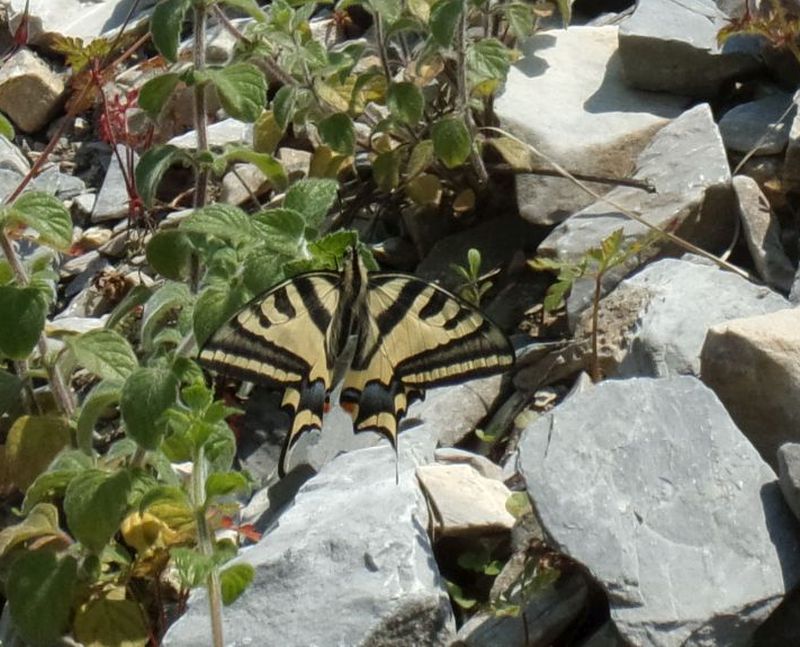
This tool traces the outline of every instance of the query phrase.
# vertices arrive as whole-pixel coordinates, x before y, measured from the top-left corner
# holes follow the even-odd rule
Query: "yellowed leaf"
[[[487,140],[500,154],[507,163],[513,168],[517,170],[530,170],[532,167],[532,158],[530,150],[526,145],[510,137],[500,136],[502,137]]]
[[[407,177],[412,178],[425,171],[434,161],[434,149],[432,140],[426,139],[417,143],[412,150],[406,166],[406,173]]]
[[[474,209],[476,196],[473,190],[469,188],[460,191],[454,200],[453,205],[453,211],[459,215],[466,213]]]
[[[121,525],[121,533],[126,543],[134,548],[139,554],[144,553],[154,547],[163,547],[175,542],[178,533],[171,529],[166,523],[149,512],[141,514],[136,512],[126,516]]]
[[[309,168],[309,176],[316,178],[336,178],[344,165],[348,163],[349,158],[335,153],[327,146],[322,145],[317,147],[312,155]]]
[[[426,24],[428,23],[430,16],[430,5],[427,0],[408,0],[407,5],[409,12],[421,21]]]
[[[340,112],[347,112],[349,107],[352,90],[352,85],[348,86],[341,86],[335,87],[327,83],[320,81],[314,83],[316,92],[320,99],[331,107]]]
[[[142,611],[137,603],[131,600],[119,599],[119,595],[112,591],[102,597],[92,599],[77,610],[73,625],[76,638],[86,647],[144,647],[148,641],[148,629]]]
[[[7,467],[10,479],[20,490],[26,490],[39,474],[43,472],[52,460],[71,440],[70,430],[66,420],[57,416],[20,416],[11,427],[6,442],[6,455]]]
[[[256,152],[273,154],[277,148],[283,136],[283,132],[276,120],[272,111],[265,110],[254,124],[253,133],[253,147]]]
[[[0,531],[0,557],[4,556],[9,550],[23,542],[42,537],[60,534],[58,511],[56,507],[48,503],[40,503],[35,505],[26,518],[19,523],[7,527]]]
[[[407,195],[417,204],[423,206],[436,206],[440,203],[442,195],[442,188],[440,179],[436,176],[431,174],[422,174],[409,181],[407,185]]]

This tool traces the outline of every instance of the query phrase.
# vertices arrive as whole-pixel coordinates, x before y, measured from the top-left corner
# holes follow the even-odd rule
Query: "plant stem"
[[[195,511],[195,517],[198,545],[202,554],[210,559],[214,551],[213,541],[206,516],[205,497],[206,463],[202,445],[197,451],[193,461],[192,482],[192,501]],[[210,617],[212,628],[212,638],[214,647],[224,647],[220,580],[217,567],[211,569],[206,582],[209,604]]]
[[[197,83],[194,87],[194,124],[197,137],[197,154],[201,155],[209,151],[208,140],[208,125],[207,114],[206,83]],[[200,2],[195,2],[194,9],[194,28],[193,61],[195,72],[204,72],[206,65],[206,43],[207,13],[204,4]],[[195,183],[194,208],[200,208],[206,205],[209,173],[205,166],[200,166],[196,172]]]
[[[475,124],[469,104],[469,91],[467,75],[467,64],[466,57],[468,17],[469,6],[467,1],[463,0],[457,30],[455,47],[456,51],[457,84],[456,108],[465,121],[474,143],[475,139]],[[478,153],[473,143],[470,147],[470,161],[478,179],[478,183],[482,186],[487,184],[489,179],[488,173],[481,157]]]
[[[599,271],[595,278],[595,285],[593,299],[592,326],[591,344],[592,348],[591,375],[592,381],[596,383],[602,379],[600,369],[598,347],[598,333],[599,315],[602,286],[603,272]]]
[[[380,12],[375,11],[375,19],[376,37],[379,56],[386,80],[387,86],[393,81],[388,59],[388,53],[386,45],[385,38],[383,19]]]

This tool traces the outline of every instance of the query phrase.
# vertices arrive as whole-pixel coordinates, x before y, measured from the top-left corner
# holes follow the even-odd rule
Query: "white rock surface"
[[[608,593],[612,620],[623,637],[632,644],[659,647],[705,645],[746,646],[753,632],[800,579],[800,548],[797,524],[783,500],[773,473],[734,424],[711,390],[692,377],[606,381],[590,391],[576,394],[524,431],[520,444],[520,466],[543,527],[558,549],[585,565]]]
[[[360,450],[339,456],[299,490],[295,500],[261,542],[240,557],[256,567],[255,581],[242,597],[224,610],[225,639],[227,645],[280,645],[284,647],[318,645],[445,645],[455,632],[452,610],[436,567],[427,533],[428,515],[424,498],[418,489],[414,472],[417,465],[431,460],[434,446],[428,429],[423,428],[400,443],[401,453],[399,484],[395,482],[395,454],[388,445]],[[210,645],[205,594],[198,592],[191,596],[186,614],[170,628],[162,643],[167,647]]]
[[[686,112],[659,131],[648,146],[638,157],[635,178],[650,181],[656,189],[655,194],[628,187],[617,187],[605,194],[606,198],[623,207],[640,215],[647,221],[660,227],[672,227],[677,234],[691,241],[713,249],[729,242],[733,227],[729,202],[730,171],[724,147],[708,104],[701,104]],[[588,249],[598,246],[604,238],[622,226],[626,238],[641,238],[648,230],[603,201],[599,200],[554,228],[537,249],[540,254],[564,260],[578,260]]]
[[[210,147],[221,147],[230,144],[252,145],[253,125],[232,118],[228,118],[208,126],[208,141]],[[186,149],[197,149],[197,136],[195,131],[191,131],[173,138],[167,143],[178,147]]]
[[[4,136],[0,134],[0,170],[5,170],[22,176],[26,174],[30,168],[30,164],[22,151]]]
[[[717,43],[717,32],[727,24],[727,18],[711,0],[639,0],[633,15],[621,23],[619,45],[623,68],[627,79],[632,86],[640,89],[671,92],[705,98],[715,96],[724,83],[750,74],[761,67],[758,56],[760,45],[757,39],[732,38],[721,50]]]
[[[634,331],[628,354],[622,362],[618,373],[620,377],[643,376],[663,377],[684,374],[700,375],[701,371],[700,353],[708,330],[711,326],[733,319],[758,315],[783,309],[789,305],[785,299],[768,288],[751,283],[733,273],[720,270],[715,266],[688,260],[664,259],[648,266],[622,283],[616,290],[632,290],[637,297],[644,291],[651,296],[643,306],[638,328]]]
[[[30,18],[29,27],[29,40],[34,44],[40,45],[49,43],[55,35],[74,37],[89,40],[120,27],[136,0],[30,0],[29,11]],[[2,0],[1,4],[11,8],[10,29],[14,33],[23,15],[27,0]],[[139,0],[138,7],[139,15],[147,8],[155,4],[155,0]]]
[[[733,178],[733,186],[737,200],[740,220],[743,228],[743,234],[758,274],[767,284],[785,293],[789,292],[793,282],[795,270],[782,245],[781,240],[780,224],[770,208],[770,204],[756,181],[749,176],[739,175]]]
[[[701,373],[703,381],[712,388],[728,410],[738,426],[747,436],[768,463],[777,469],[777,450],[782,444],[800,439],[800,309],[786,309],[766,314],[728,321],[709,328],[701,355]]]
[[[45,127],[61,106],[65,87],[63,78],[51,69],[47,63],[34,53],[25,47],[18,51],[0,67],[0,109],[15,125],[20,130],[27,133],[33,133]]]
[[[633,166],[635,158],[656,130],[681,112],[685,103],[684,98],[630,89],[625,83],[617,50],[617,27],[571,27],[567,30],[541,32],[522,45],[523,58],[512,67],[503,93],[495,102],[495,109],[502,126],[536,147],[570,170],[610,176],[626,176]],[[523,175],[517,177],[518,200],[521,214],[530,221],[542,224],[559,222],[576,210],[592,202],[593,198],[567,180]],[[591,185],[602,194],[607,188],[603,185]],[[545,161],[538,160],[543,167],[549,166]]]
[[[480,536],[510,530],[514,524],[514,517],[506,510],[506,503],[511,495],[510,490],[500,481],[484,477],[469,465],[448,465],[434,464],[417,467],[416,474],[421,486],[429,498],[434,515],[436,536]]]
[[[778,465],[779,483],[785,499],[797,518],[800,519],[800,444],[792,442],[793,443],[786,443],[779,448],[778,453]]]

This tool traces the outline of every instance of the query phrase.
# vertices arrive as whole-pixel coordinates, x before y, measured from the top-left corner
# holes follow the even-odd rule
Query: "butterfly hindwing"
[[[279,469],[282,474],[287,453],[303,432],[321,428],[326,395],[330,390],[332,364],[327,352],[330,330],[340,293],[340,275],[332,272],[312,272],[287,280],[255,299],[229,321],[207,341],[199,356],[200,363],[206,367],[240,379],[278,389],[285,389],[282,406],[293,413],[292,425],[284,441]]]
[[[440,287],[406,275],[385,273],[375,273],[370,276],[367,298],[368,318],[350,370],[343,385],[342,400],[352,411],[356,431],[374,430],[387,437],[396,446],[398,420],[405,412],[411,399],[420,397],[425,389],[483,375],[494,374],[513,363],[513,351],[504,334],[474,307]]]

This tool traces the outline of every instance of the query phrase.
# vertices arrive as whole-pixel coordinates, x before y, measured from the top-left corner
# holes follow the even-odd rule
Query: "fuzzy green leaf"
[[[412,82],[400,82],[398,83],[392,83],[389,87],[387,102],[388,107],[392,115],[404,123],[411,125],[415,125],[422,119],[425,103],[423,94],[420,88]]]
[[[128,436],[134,439],[143,449],[154,450],[158,447],[165,429],[164,423],[161,419],[162,415],[176,400],[178,383],[174,374],[169,370],[153,368],[140,368],[130,375],[123,386],[120,404],[121,414],[126,426]]]
[[[6,591],[13,625],[24,639],[34,645],[53,645],[66,630],[73,601],[72,597],[77,581],[77,562],[71,555],[59,558],[52,551],[26,552],[12,563],[6,582]]]
[[[24,519],[19,523],[5,527],[0,533],[0,557],[7,555],[11,549],[27,541],[41,537],[55,535],[60,533],[58,509],[54,505],[47,503],[40,503],[33,507]]]
[[[28,192],[22,194],[13,204],[9,212],[9,218],[12,222],[16,221],[25,224],[38,232],[40,242],[51,247],[62,250],[70,246],[72,239],[72,220],[69,213],[61,201],[52,195],[40,192]]]
[[[208,71],[209,78],[216,88],[222,105],[225,110],[230,116],[240,120],[252,123],[258,119],[265,105],[267,88],[265,76],[255,65],[248,63],[236,63],[217,69],[212,69]]]
[[[145,152],[140,159],[135,170],[135,181],[137,190],[146,208],[152,208],[157,194],[157,190],[162,178],[169,168],[179,162],[184,162],[188,160],[186,152],[180,148],[170,145],[163,145],[153,147]]]
[[[464,163],[469,156],[472,144],[469,132],[463,120],[455,117],[448,117],[440,120],[433,124],[431,133],[435,152],[437,156],[448,168],[454,168]]]
[[[90,469],[76,476],[67,487],[64,500],[64,509],[68,526],[74,537],[93,552],[98,555],[107,544],[118,529],[127,509],[128,496],[131,485],[131,477],[127,470],[108,472],[97,469]]]
[[[340,154],[347,156],[352,155],[355,149],[355,132],[352,120],[347,114],[340,112],[331,115],[321,120],[318,124],[318,129],[322,141],[334,151]]]
[[[192,0],[161,0],[154,10],[150,22],[150,29],[152,42],[161,54],[170,62],[176,62],[182,26],[188,10],[192,4]]]
[[[530,36],[533,29],[534,20],[533,11],[530,5],[514,2],[506,6],[505,10],[507,19],[512,32],[519,40]]]
[[[14,139],[15,135],[15,131],[13,125],[4,114],[0,113],[0,135],[4,136],[10,141]]]
[[[146,303],[142,314],[141,331],[142,344],[146,350],[152,350],[154,338],[163,319],[175,310],[189,305],[193,299],[187,284],[171,281],[166,283],[158,289]]]
[[[284,189],[288,184],[288,178],[285,170],[279,161],[270,154],[263,152],[256,152],[253,150],[241,147],[238,147],[227,150],[222,157],[226,162],[242,161],[250,163],[256,166],[270,181],[277,189]]]
[[[250,490],[250,484],[245,476],[240,472],[233,471],[222,473],[213,473],[208,476],[205,483],[206,501],[210,500],[216,497],[226,496],[243,493],[248,493]]]
[[[121,384],[114,381],[102,381],[95,385],[85,398],[80,408],[77,424],[77,433],[78,447],[83,450],[89,455],[92,451],[92,433],[99,418],[112,406],[119,402],[121,395]]]
[[[259,22],[265,22],[267,18],[255,0],[222,0],[223,3],[244,13]]]
[[[281,129],[285,130],[292,119],[297,101],[298,92],[296,86],[286,85],[278,90],[272,102],[272,107],[275,119]]]
[[[390,192],[398,187],[400,180],[400,170],[401,158],[397,149],[383,152],[374,159],[372,169],[375,182],[379,189],[386,192]]]
[[[369,4],[375,14],[379,14],[387,23],[392,23],[398,19],[402,11],[403,6],[401,0],[369,0]]]
[[[297,255],[305,237],[306,221],[302,214],[292,209],[282,208],[275,208],[254,215],[259,231],[259,237],[270,251],[291,258]]]
[[[489,79],[501,81],[505,80],[510,67],[509,52],[503,43],[494,38],[486,38],[472,44],[467,51],[467,63],[470,73],[480,81]]]
[[[138,360],[129,342],[120,334],[112,330],[101,329],[88,332],[68,340],[68,344],[80,365],[102,379],[123,382],[138,366]]]
[[[0,369],[0,417],[5,413],[10,413],[19,403],[19,398],[22,388],[22,382],[17,376]]]
[[[146,258],[151,267],[162,276],[168,279],[179,281],[188,277],[194,248],[189,237],[182,231],[174,229],[156,231],[146,246]]]
[[[236,312],[247,302],[250,295],[240,287],[232,287],[228,285],[220,285],[214,284],[205,288],[198,297],[193,313],[193,329],[196,341],[200,346]]]
[[[0,286],[0,351],[0,355],[19,360],[25,359],[32,350],[44,328],[47,306],[40,291],[36,288],[20,288],[13,285]]]
[[[182,222],[180,226],[180,230],[210,235],[234,243],[251,241],[256,232],[250,216],[236,206],[220,203],[216,203],[197,210]]]
[[[328,212],[335,202],[338,194],[338,184],[335,180],[325,179],[305,179],[297,182],[290,187],[286,194],[284,201],[284,206],[302,214],[308,227],[319,228]]]
[[[111,646],[116,647],[143,647],[148,644],[149,636],[141,608],[135,601],[126,599],[113,599],[109,597],[101,597],[90,601],[85,605],[78,609],[74,621],[75,636],[80,643],[89,647]]]
[[[227,606],[231,604],[243,593],[253,580],[255,571],[252,565],[244,563],[240,563],[231,566],[220,572],[220,581],[223,604]]]
[[[448,48],[453,45],[455,30],[462,10],[463,4],[462,0],[438,0],[431,9],[429,24],[433,38],[440,46]]]
[[[138,100],[139,106],[153,119],[157,118],[177,86],[181,78],[179,74],[175,73],[164,73],[148,81],[142,86]]]

